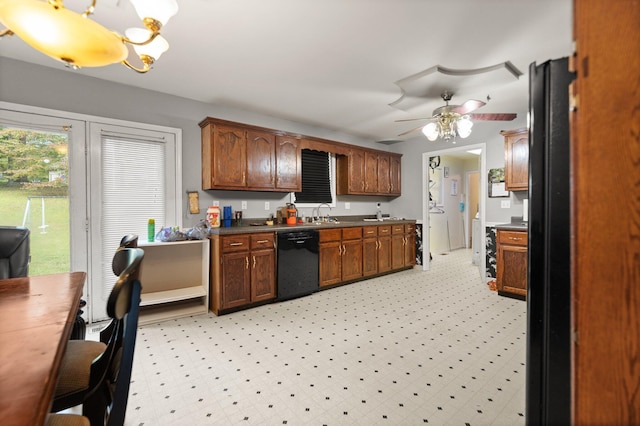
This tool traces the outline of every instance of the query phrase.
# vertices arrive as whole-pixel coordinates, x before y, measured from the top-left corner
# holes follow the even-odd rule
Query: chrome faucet
[[[328,207],[331,212],[331,206],[327,203],[322,203],[316,207],[312,212],[313,217],[314,215],[314,220],[319,220],[320,218],[319,213],[320,215],[320,209],[323,205],[324,206]]]

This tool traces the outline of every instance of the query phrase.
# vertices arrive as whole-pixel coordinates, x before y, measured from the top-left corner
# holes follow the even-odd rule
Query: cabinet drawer
[[[414,233],[415,231],[415,224],[405,224],[405,232],[408,233]]]
[[[336,229],[332,229],[322,230],[319,231],[319,241],[321,242],[334,241],[340,241],[342,233],[341,234],[341,229],[337,228]]]
[[[378,226],[378,235],[382,236],[385,235],[390,235],[391,233],[391,226],[389,225],[385,225],[383,226]]]
[[[271,233],[262,233],[258,234],[251,234],[251,250],[255,249],[274,248],[274,235]]]
[[[233,236],[226,236],[222,238],[222,250],[224,253],[240,251],[245,251],[249,250],[250,246],[250,235],[235,235]]]
[[[343,228],[342,231],[342,239],[348,240],[349,239],[361,239],[362,237],[362,228],[360,227],[352,227],[348,228]]]
[[[528,236],[527,232],[515,231],[508,231],[498,230],[497,237],[497,242],[501,244],[506,244],[523,246],[527,246],[528,240]]]
[[[391,228],[391,233],[394,234],[404,234],[405,232],[405,225],[403,224],[398,224],[396,225],[392,225]]]
[[[376,237],[378,234],[378,227],[376,226],[367,226],[362,228],[362,234],[363,238],[372,237]]]

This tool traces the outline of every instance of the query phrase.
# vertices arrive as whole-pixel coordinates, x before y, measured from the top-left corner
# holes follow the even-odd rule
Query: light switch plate
[[[219,202],[218,200],[214,200],[212,205],[218,207],[219,207]]]
[[[501,208],[505,209],[510,208],[510,200],[502,200],[501,203]]]
[[[241,208],[242,210],[246,210],[247,208],[247,201],[242,201],[241,204]]]
[[[270,210],[270,204],[269,202],[265,202],[265,210]]]
[[[348,210],[350,209],[350,202],[345,202],[345,209]]]

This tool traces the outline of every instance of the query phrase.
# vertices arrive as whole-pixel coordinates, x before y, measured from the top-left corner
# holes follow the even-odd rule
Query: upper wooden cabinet
[[[337,194],[342,195],[378,195],[395,196],[400,195],[400,173],[401,155],[357,148],[353,148],[345,155],[337,156]]]
[[[528,190],[528,162],[529,152],[528,129],[524,128],[520,129],[506,131],[504,130],[499,133],[505,137],[505,189],[512,191]]]
[[[397,154],[362,148],[347,144],[299,135],[292,135],[281,131],[208,117],[200,123],[202,139],[202,189],[246,190],[282,192],[302,191],[302,168],[301,149],[309,149],[334,153],[337,157],[337,194],[342,195],[347,194],[397,196],[401,195],[400,178],[401,154]]]
[[[299,138],[284,136],[273,130],[208,118],[200,123],[202,136],[202,189],[225,189],[288,192],[301,190],[301,162]]]

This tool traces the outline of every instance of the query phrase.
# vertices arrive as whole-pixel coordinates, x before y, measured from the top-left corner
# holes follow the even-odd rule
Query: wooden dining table
[[[72,330],[86,278],[86,272],[71,272],[0,280],[0,425],[7,426],[43,425],[50,409],[62,359]]]

